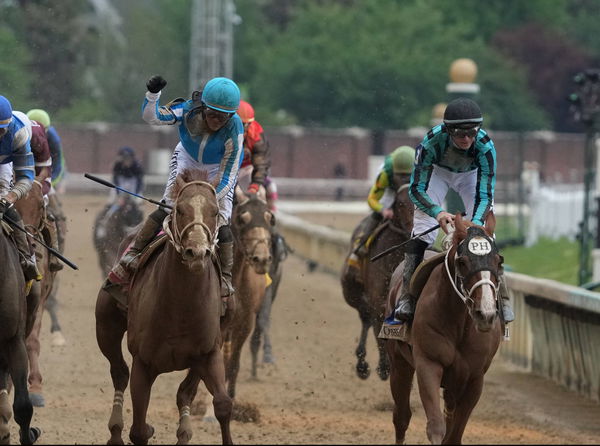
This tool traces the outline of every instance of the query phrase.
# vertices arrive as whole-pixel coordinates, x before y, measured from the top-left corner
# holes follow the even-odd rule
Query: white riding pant
[[[204,164],[193,159],[179,142],[174,151],[170,161],[170,170],[168,179],[163,198],[168,205],[174,205],[174,198],[171,197],[171,192],[173,189],[177,175],[186,170],[202,170],[207,172],[209,182],[213,181],[220,173],[221,164]],[[223,198],[218,201],[219,213],[219,218],[217,224],[218,228],[229,223],[231,218],[234,192],[233,186],[228,193]]]
[[[0,164],[0,196],[6,195],[10,190],[13,184],[13,166],[12,162],[4,164]]]
[[[434,164],[432,174],[426,192],[433,202],[444,208],[443,204],[449,188],[454,189],[460,196],[465,206],[466,218],[472,219],[474,203],[476,194],[477,178],[477,169],[471,171],[455,173]],[[423,232],[438,224],[437,220],[419,209],[415,209],[413,221],[413,235]],[[424,241],[430,246],[434,243],[437,237],[439,229],[418,238]]]

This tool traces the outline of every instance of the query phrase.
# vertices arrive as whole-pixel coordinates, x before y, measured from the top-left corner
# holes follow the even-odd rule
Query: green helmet
[[[41,109],[32,109],[27,112],[27,117],[32,120],[39,122],[41,124],[47,129],[50,127],[50,122],[51,124],[50,118],[47,112]]]
[[[399,174],[397,173],[406,174],[411,173],[414,165],[415,155],[415,149],[409,146],[400,146],[394,150],[391,154],[392,162],[392,168],[394,173]]]

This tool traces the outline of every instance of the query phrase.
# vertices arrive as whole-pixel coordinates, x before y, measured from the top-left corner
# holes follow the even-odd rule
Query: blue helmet
[[[10,101],[6,98],[0,94],[0,128],[8,127],[12,119],[12,107]]]
[[[121,147],[118,152],[119,156],[129,156],[133,158],[135,156],[135,152],[134,151],[131,147],[125,146],[123,147]]]
[[[208,107],[226,113],[233,113],[238,109],[240,101],[240,91],[236,83],[228,78],[220,77],[216,77],[207,82],[202,92],[201,101]]]

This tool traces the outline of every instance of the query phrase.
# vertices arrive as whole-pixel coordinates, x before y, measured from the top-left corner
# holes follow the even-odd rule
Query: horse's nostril
[[[195,257],[194,256],[194,251],[192,248],[189,248],[185,249],[183,254],[184,258],[188,258],[187,259]]]
[[[252,258],[252,262],[254,263],[258,263],[260,262],[260,258],[257,256],[253,256]]]

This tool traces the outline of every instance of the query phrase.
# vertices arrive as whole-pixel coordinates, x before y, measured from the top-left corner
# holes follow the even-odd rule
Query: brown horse
[[[405,174],[403,186],[398,188],[392,207],[394,213],[392,219],[385,221],[375,230],[368,248],[368,253],[362,261],[359,269],[353,267],[348,264],[349,251],[344,263],[341,276],[341,283],[344,298],[348,304],[358,311],[362,326],[358,345],[355,353],[357,357],[356,372],[361,379],[367,379],[370,374],[370,368],[366,358],[366,344],[369,328],[373,327],[373,332],[376,338],[379,354],[378,375],[383,380],[387,379],[389,374],[389,362],[385,349],[385,342],[377,337],[386,314],[385,309],[389,283],[393,271],[402,260],[404,256],[404,250],[400,248],[383,257],[374,261],[369,261],[372,257],[395,245],[402,243],[409,239],[411,234],[414,206],[408,194],[408,186],[409,176]],[[364,220],[354,230],[351,240],[356,240],[363,229]]]
[[[2,258],[0,289],[0,444],[10,444],[10,427],[8,423],[14,411],[15,419],[20,428],[20,444],[33,444],[38,438],[41,431],[37,428],[30,428],[33,411],[33,407],[28,394],[28,361],[25,340],[32,323],[35,312],[28,304],[25,293],[25,281],[16,246],[6,233],[4,228],[0,228],[0,258]],[[14,399],[12,410],[9,401],[9,377],[14,387]]]
[[[220,424],[223,444],[231,444],[230,422],[233,402],[226,392],[224,361],[221,349],[222,338],[220,325],[221,313],[220,280],[215,254],[218,208],[215,190],[206,180],[206,174],[185,172],[177,177],[173,210],[164,225],[168,240],[141,265],[130,283],[127,313],[103,288],[99,292],[96,307],[96,322],[97,342],[103,354],[109,361],[115,393],[109,428],[111,436],[108,444],[122,444],[123,414],[123,393],[129,381],[129,370],[121,349],[122,337],[128,331],[128,348],[132,356],[131,391],[133,418],[129,437],[134,444],[146,444],[155,430],[146,420],[152,385],[159,374],[180,370],[189,369],[177,392],[177,404],[180,416],[177,434],[178,444],[187,444],[192,436],[190,409],[201,379],[212,395],[215,415]]]
[[[118,259],[119,249],[119,245],[123,239],[135,231],[136,227],[143,219],[143,213],[129,195],[124,194],[119,196],[116,203],[108,206],[101,210],[95,219],[93,236],[94,244],[96,250],[101,271],[103,278],[107,276],[110,270]]]
[[[50,271],[49,262],[51,253],[41,244],[30,238],[31,245],[35,251],[38,269],[43,277],[41,281],[33,283],[27,297],[28,305],[28,334],[26,342],[30,370],[28,379],[30,398],[34,406],[43,407],[45,403],[42,391],[42,376],[39,364],[40,346],[40,333],[44,306],[53,286],[57,273]],[[16,202],[15,206],[22,218],[26,230],[40,240],[44,241],[47,245],[51,245],[50,231],[55,231],[56,227],[50,229],[49,225],[55,225],[55,221],[48,220],[42,192],[42,186],[38,181],[34,181],[32,188],[26,196]]]
[[[427,417],[426,435],[432,444],[460,444],[466,424],[482,392],[484,377],[499,346],[503,330],[499,315],[498,280],[503,260],[493,240],[495,218],[490,211],[484,228],[463,220],[459,213],[455,219],[455,229],[450,250],[435,257],[438,262],[426,269],[427,263],[415,272],[410,288],[419,296],[413,321],[404,340],[386,339],[386,346],[391,362],[390,389],[395,402],[393,417],[397,444],[403,444],[412,413],[409,403],[413,377],[416,370],[420,397]],[[399,287],[392,282],[388,304],[393,309]],[[443,397],[445,404],[444,417],[440,409],[440,386],[443,390]],[[394,281],[401,280],[403,264],[394,273]]]
[[[232,223],[232,231],[234,235],[235,245],[233,276],[233,284],[235,289],[236,305],[230,320],[227,325],[224,350],[225,354],[228,393],[231,398],[235,398],[237,376],[239,372],[241,351],[243,346],[253,329],[258,311],[264,298],[267,285],[267,274],[272,263],[271,244],[271,232],[275,222],[275,218],[268,206],[265,199],[255,194],[248,197],[237,186],[236,191],[236,203],[233,208]]]

